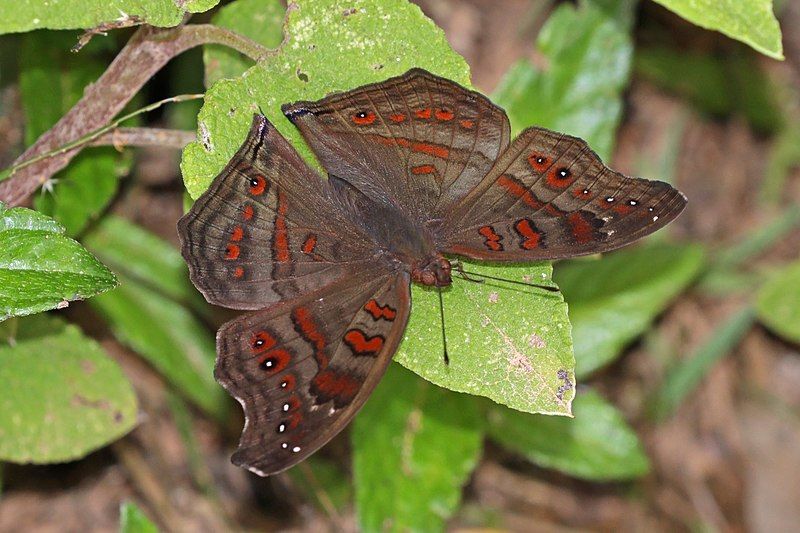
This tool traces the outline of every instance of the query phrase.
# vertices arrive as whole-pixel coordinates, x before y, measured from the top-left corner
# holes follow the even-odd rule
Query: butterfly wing
[[[336,281],[365,267],[372,254],[366,236],[331,202],[329,183],[308,167],[296,152],[264,116],[255,115],[250,131],[244,143],[225,168],[178,224],[183,255],[189,266],[191,279],[209,302],[236,309],[258,309],[280,300],[290,298]]]
[[[282,107],[285,115],[299,128],[305,139],[328,172],[346,181],[373,199],[389,199],[408,213],[424,220],[439,218],[453,203],[464,196],[480,182],[509,143],[510,129],[505,112],[479,93],[468,90],[453,82],[420,69],[412,69],[403,75],[343,93],[332,94],[316,102],[299,102]]]
[[[662,182],[627,177],[608,168],[582,139],[539,128],[529,128],[519,135],[481,183],[447,215],[442,230],[444,252],[481,260],[510,261],[548,260],[602,252],[622,247],[661,228],[680,214],[686,204],[685,196],[670,185]]]
[[[410,309],[409,277],[406,273],[392,274],[373,274],[332,286],[312,296],[307,295],[233,320],[222,327],[217,336],[218,358],[215,373],[217,380],[243,405],[246,421],[238,449],[232,457],[233,462],[261,475],[274,474],[290,467],[310,455],[343,429],[360,408],[385,371],[403,334]]]

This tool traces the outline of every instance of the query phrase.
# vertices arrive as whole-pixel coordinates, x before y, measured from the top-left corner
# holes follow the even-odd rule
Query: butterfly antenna
[[[560,290],[557,286],[549,285],[545,285],[528,282],[496,277],[481,273],[475,272],[470,272],[463,269],[463,267],[459,270],[464,274],[471,276],[481,277],[487,279],[515,284],[540,289],[551,292],[560,292]],[[477,281],[481,282],[484,280],[477,280],[471,279],[465,276],[465,279],[472,281]]]
[[[444,309],[443,302],[442,291],[441,287],[437,287],[439,301],[441,326],[443,343],[443,351],[444,361],[446,365],[449,365],[449,358],[447,346]]]
[[[469,277],[465,271],[461,262],[457,260],[452,262],[452,266],[454,266],[463,279],[470,282],[479,283],[483,283],[484,280],[477,279]]]

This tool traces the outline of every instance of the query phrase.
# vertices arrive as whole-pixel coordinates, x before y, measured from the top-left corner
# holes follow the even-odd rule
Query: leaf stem
[[[0,201],[12,206],[22,205],[33,192],[67,164],[84,146],[80,143],[73,148],[62,151],[57,148],[74,142],[104,126],[116,116],[147,81],[172,58],[195,46],[214,43],[228,46],[256,60],[268,54],[270,50],[251,40],[226,29],[204,24],[162,29],[146,26],[137,31],[96,82],[87,86],[82,97],[53,127],[38,138],[14,163],[19,163],[55,150],[56,154],[49,157],[40,158],[17,171],[14,176],[0,181]]]
[[[116,128],[123,122],[136,116],[156,109],[167,103],[180,102],[202,98],[204,94],[184,94],[160,100],[130,113],[73,141],[65,144],[53,150],[43,153],[14,165],[2,172],[8,172],[10,178],[16,172],[33,164],[38,162],[86,145],[92,143],[105,134]],[[140,138],[144,136],[142,132],[149,130],[146,128],[129,128],[128,131],[135,130]],[[113,135],[108,137],[113,141]],[[156,141],[152,141],[147,144],[152,144]]]

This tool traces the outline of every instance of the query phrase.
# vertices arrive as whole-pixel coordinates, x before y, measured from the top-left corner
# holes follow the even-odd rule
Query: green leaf
[[[198,196],[238,148],[256,110],[262,109],[279,130],[311,159],[309,150],[299,140],[299,133],[280,112],[279,104],[305,98],[318,98],[332,91],[347,89],[402,73],[417,65],[464,84],[469,84],[466,62],[449,47],[442,32],[414,6],[402,0],[325,0],[317,2],[301,2],[289,13],[287,25],[288,38],[279,51],[234,80],[221,80],[208,91],[200,118],[200,140],[186,148],[182,165],[186,186],[192,196]],[[453,362],[448,369],[442,364],[436,294],[413,287],[414,310],[405,341],[396,359],[435,383],[461,391],[487,395],[498,401],[527,411],[568,413],[571,392],[559,399],[555,394],[559,386],[558,370],[572,371],[572,359],[565,308],[559,297],[535,299],[506,289],[497,310],[510,310],[505,318],[493,309],[489,317],[483,311],[496,289],[487,285],[476,287],[461,286],[445,292],[445,306],[460,318],[451,322]],[[542,266],[523,269],[497,269],[492,272],[520,279],[526,273],[538,279],[549,277],[549,267]],[[470,347],[468,335],[491,330],[492,337]],[[521,312],[522,304],[532,307],[526,314]],[[498,331],[510,338],[506,342]]]
[[[151,521],[137,505],[131,502],[124,502],[120,508],[120,533],[158,533],[158,529],[155,524]]]
[[[576,362],[576,375],[581,378],[614,360],[625,346],[642,334],[650,324],[667,306],[698,274],[704,262],[703,249],[696,245],[674,245],[659,243],[611,253],[598,260],[577,260],[559,264],[554,277],[569,303],[569,315],[572,323]]]
[[[793,263],[777,272],[760,290],[757,299],[757,310],[759,319],[769,328],[779,335],[795,343],[800,343],[800,261]]]
[[[510,450],[520,454],[539,466],[556,469],[576,477],[597,481],[606,481],[632,479],[645,475],[649,469],[649,463],[636,434],[628,425],[619,411],[593,390],[580,390],[574,401],[575,418],[550,417],[538,415],[530,415],[494,406],[488,413],[488,437]]]
[[[755,319],[755,311],[748,306],[734,314],[714,331],[709,340],[702,345],[685,359],[678,362],[669,372],[660,389],[655,396],[652,406],[653,415],[658,419],[663,419],[672,414],[680,405],[684,398],[696,388],[715,363],[735,348],[750,329]]]
[[[136,17],[151,25],[163,27],[175,26],[181,22],[185,11],[179,7],[179,2],[160,0],[112,0],[104,1],[90,0],[60,0],[56,2],[49,0],[28,0],[21,2],[4,2],[3,15],[0,19],[0,34],[5,33],[22,32],[39,29],[65,29],[92,28],[105,23],[128,20]]]
[[[776,59],[784,59],[780,27],[772,9],[772,0],[655,0],[655,1],[693,23],[704,28],[718,31],[734,39],[744,42],[763,54]]]
[[[63,235],[65,229],[50,218],[37,212],[23,208],[8,209],[0,202],[0,322],[11,316],[20,316],[64,306],[70,301],[85,299],[112,288],[118,284],[113,274],[78,243]]]
[[[189,13],[201,13],[210,10],[218,4],[220,0],[189,0],[183,5]]]
[[[41,135],[48,130],[82,97],[85,87],[96,80],[104,71],[112,45],[111,40],[95,39],[78,55],[70,52],[70,48],[75,42],[75,32],[33,32],[23,36],[19,59],[20,73],[20,90],[26,121],[26,143],[31,144]],[[91,148],[77,156],[65,170],[55,175],[53,192],[37,196],[34,201],[37,210],[51,216],[65,226],[69,235],[76,235],[107,206],[117,190],[120,155],[112,147],[102,148]]]
[[[184,266],[175,251],[165,252],[168,245],[155,237],[119,219],[112,219],[85,237],[86,244],[99,255],[106,257],[118,273],[121,284],[118,289],[94,300],[91,304],[109,324],[116,337],[146,359],[186,397],[209,414],[220,419],[226,415],[228,405],[223,391],[213,379],[215,348],[213,335],[184,305],[169,297],[183,294],[183,290],[190,290],[185,280],[180,278]]]
[[[281,0],[238,0],[221,8],[211,20],[215,25],[232,30],[270,48],[278,48],[282,39],[282,25],[286,10]],[[244,57],[234,50],[218,45],[206,45],[204,49],[204,55],[206,86],[210,86],[220,79],[237,77],[253,65],[253,61]]]
[[[302,142],[298,131],[281,113],[280,104],[303,99],[316,99],[334,91],[348,89],[403,73],[415,66],[424,68],[465,85],[469,84],[468,68],[464,60],[449,47],[442,31],[423,15],[419,8],[403,0],[301,0],[294,3],[287,20],[287,40],[277,51],[237,78],[218,81],[206,94],[205,104],[198,118],[198,141],[188,145],[184,151],[181,166],[186,187],[192,197],[197,198],[230,159],[241,144],[249,128],[253,113],[261,109],[282,134],[294,144],[308,160],[313,160],[309,150]]]
[[[713,115],[726,115],[738,113],[746,117],[755,128],[764,133],[771,133],[779,130],[784,121],[773,85],[752,54],[746,54],[738,52],[721,57],[664,47],[645,47],[637,50],[635,62],[637,73],[659,85],[689,100],[702,110]]]
[[[6,334],[0,343],[0,380],[3,384],[3,393],[0,397],[0,459],[20,463],[45,463],[62,462],[80,458],[127,433],[136,424],[137,404],[132,387],[116,363],[108,357],[96,342],[84,336],[77,327],[45,315],[41,315],[17,321],[17,331],[10,335]]]
[[[506,109],[515,132],[532,125],[543,127],[581,137],[605,160],[611,155],[615,133],[622,111],[621,93],[627,84],[631,66],[633,45],[624,20],[620,20],[622,14],[627,16],[635,2],[619,0],[600,7],[593,2],[584,0],[578,8],[564,3],[555,11],[540,32],[536,47],[547,67],[539,70],[527,61],[516,64],[505,76],[495,94],[496,102]]]
[[[451,390],[489,397],[496,402],[525,412],[569,415],[574,389],[562,389],[567,378],[574,384],[574,365],[567,309],[561,294],[492,280],[476,283],[455,276],[453,285],[442,292],[445,314],[449,366],[443,363],[443,347],[438,296],[437,291],[417,286],[412,287],[412,311],[405,336],[395,356],[395,360],[431,382]],[[464,262],[468,271],[523,282],[550,284],[551,265],[547,262],[536,265],[498,267]]]
[[[396,365],[392,365],[353,424],[353,465],[358,523],[363,531],[439,531],[458,506],[462,487],[478,461],[482,446],[483,424],[474,399],[433,386]]]

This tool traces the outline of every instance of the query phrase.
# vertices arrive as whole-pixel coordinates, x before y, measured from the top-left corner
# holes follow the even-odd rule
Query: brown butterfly
[[[327,180],[309,167],[263,115],[256,114],[244,144],[177,226],[192,280],[209,302],[234,309],[256,310],[222,325],[217,336],[216,378],[244,407],[246,422],[233,462],[263,476],[279,472],[303,460],[340,432],[357,412],[383,375],[402,337],[410,311],[410,282],[442,288],[451,284],[450,255],[501,262],[553,260],[609,251],[652,233],[674,219],[687,204],[684,195],[666,183],[628,177],[607,168],[583,140],[533,126],[511,141],[507,114],[482,95],[418,68],[400,76],[311,102],[305,101],[283,106],[284,115],[293,122],[328,173]]]

